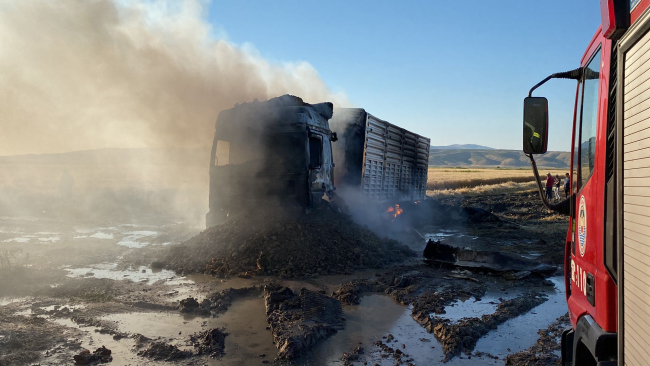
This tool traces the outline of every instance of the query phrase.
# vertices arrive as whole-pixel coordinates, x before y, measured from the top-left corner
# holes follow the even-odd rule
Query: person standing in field
[[[564,186],[565,198],[568,198],[570,185],[570,178],[569,173],[566,173],[566,175],[564,179]]]
[[[554,181],[555,185],[554,192],[555,199],[559,201],[561,199],[560,190],[561,180],[558,174],[555,175]]]
[[[546,188],[546,197],[548,201],[551,201],[552,199],[552,191],[554,183],[554,179],[551,174],[552,173],[547,173]]]

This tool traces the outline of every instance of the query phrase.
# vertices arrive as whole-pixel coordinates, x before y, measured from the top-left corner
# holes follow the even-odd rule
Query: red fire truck
[[[536,176],[540,182],[533,155],[546,152],[548,124],[548,102],[544,97],[532,97],[533,91],[551,79],[559,78],[577,80],[573,131],[572,161],[570,182],[571,196],[558,204],[547,201],[539,184],[540,195],[546,206],[570,217],[565,250],[565,273],[566,295],[572,326],[562,337],[562,365],[650,365],[650,8],[650,0],[601,0],[602,23],[586,49],[578,69],[551,75],[533,87],[524,102],[524,151],[530,159]]]

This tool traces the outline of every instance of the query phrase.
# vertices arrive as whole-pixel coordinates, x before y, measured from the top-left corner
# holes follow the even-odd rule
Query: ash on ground
[[[221,277],[236,275],[274,275],[282,278],[303,277],[332,274],[348,274],[363,268],[379,268],[392,262],[398,262],[417,255],[406,246],[392,239],[381,238],[370,230],[357,224],[347,215],[327,203],[307,214],[290,210],[261,210],[232,218],[223,224],[212,227],[181,244],[171,248],[165,259],[166,267],[180,273],[203,272]]]

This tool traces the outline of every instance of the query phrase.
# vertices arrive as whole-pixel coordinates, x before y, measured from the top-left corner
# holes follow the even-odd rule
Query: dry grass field
[[[443,168],[430,167],[428,171],[427,194],[431,196],[444,195],[473,195],[507,193],[510,192],[536,189],[533,172],[531,168],[521,169],[470,168],[453,168],[441,167]],[[563,175],[566,171],[557,169],[548,171],[545,169],[539,172],[543,176],[547,173]]]
[[[454,168],[437,168],[429,167],[428,174],[427,190],[457,189],[462,188],[471,188],[486,185],[491,185],[509,182],[515,182],[517,183],[534,181],[533,171],[529,168],[525,169],[508,169]]]

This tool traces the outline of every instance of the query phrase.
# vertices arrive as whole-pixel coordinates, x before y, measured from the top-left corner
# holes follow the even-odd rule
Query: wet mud
[[[336,333],[345,327],[345,319],[340,301],[322,294],[302,288],[298,294],[286,287],[271,284],[264,287],[264,296],[268,321],[278,352],[278,359],[292,359],[304,352],[320,341]]]
[[[408,247],[392,239],[378,237],[374,232],[355,223],[349,216],[337,211],[335,207],[324,202],[320,207],[307,214],[302,210],[259,209],[253,212],[233,217],[222,224],[209,228],[186,242],[171,247],[162,260],[167,268],[184,273],[205,273],[219,277],[234,276],[249,277],[257,275],[271,275],[283,278],[302,278],[317,275],[348,274],[362,268],[379,268],[389,263],[417,256]]]
[[[12,281],[0,283],[0,364],[72,364],[76,354],[91,357],[103,346],[111,350],[112,364],[169,365],[243,365],[263,363],[325,365],[340,364],[353,365],[436,364],[444,361],[449,365],[553,365],[557,360],[557,336],[567,324],[560,316],[566,311],[562,298],[563,280],[536,273],[511,276],[484,268],[469,268],[450,263],[424,263],[422,254],[428,237],[454,247],[515,253],[541,263],[560,267],[566,221],[552,217],[539,204],[534,192],[519,195],[437,199],[402,205],[403,213],[374,229],[372,242],[383,250],[373,254],[356,241],[344,243],[345,251],[331,251],[333,243],[307,238],[302,231],[313,227],[288,221],[255,244],[270,247],[260,259],[259,247],[232,244],[216,262],[203,251],[193,259],[197,270],[174,269],[166,253],[200,231],[173,222],[87,222],[77,227],[41,219],[0,218],[0,239],[5,259],[0,275]],[[318,237],[360,239],[343,226],[318,233]],[[501,349],[503,337],[507,337],[513,348]],[[526,318],[527,329],[510,325]],[[280,252],[281,243],[288,243],[288,252]],[[220,240],[233,239],[221,232]],[[398,241],[411,248],[408,253]]]
[[[507,356],[506,361],[506,365],[513,366],[530,366],[559,365],[561,362],[560,356],[561,348],[560,342],[563,330],[571,326],[568,313],[559,318],[545,329],[538,330],[539,338],[533,346],[525,350]]]

